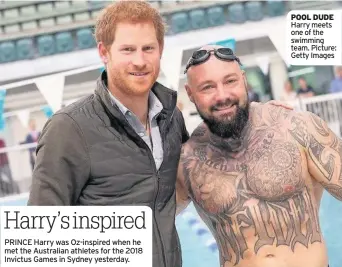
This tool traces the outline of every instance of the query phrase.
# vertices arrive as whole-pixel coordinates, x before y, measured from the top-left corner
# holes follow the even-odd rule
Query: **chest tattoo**
[[[253,235],[255,239],[253,250],[255,254],[265,245],[287,246],[294,251],[295,245],[299,243],[307,247],[310,243],[321,242],[317,211],[312,203],[309,190],[306,186],[303,178],[302,155],[295,143],[277,138],[277,134],[273,131],[266,131],[259,135],[254,135],[251,144],[243,154],[237,158],[231,157],[224,152],[212,148],[208,145],[199,145],[193,150],[193,154],[184,161],[184,172],[189,190],[195,204],[199,207],[199,211],[214,234],[220,248],[223,262],[232,262],[237,265],[243,258],[248,246],[247,242]]]

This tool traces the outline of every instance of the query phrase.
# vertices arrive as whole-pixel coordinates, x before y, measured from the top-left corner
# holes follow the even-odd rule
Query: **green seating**
[[[71,32],[60,32],[55,35],[57,53],[63,53],[71,51],[74,49],[73,38]]]
[[[91,30],[87,28],[83,29],[81,29],[76,32],[77,43],[77,47],[80,49],[87,49],[96,46],[96,43]]]
[[[35,53],[34,48],[34,43],[32,38],[26,38],[24,39],[18,40],[16,45],[17,49],[17,56],[18,60],[24,60],[31,59],[33,58]]]
[[[248,20],[253,21],[259,21],[263,19],[264,17],[263,9],[262,7],[262,3],[258,1],[255,1],[251,2],[247,2],[245,5],[245,9],[247,17]]]
[[[201,9],[196,9],[198,10],[193,10],[189,12],[190,21],[191,23],[192,29],[199,29],[208,27],[207,17],[205,11]]]
[[[3,63],[11,62],[17,60],[16,50],[15,43],[10,41],[8,41],[6,42],[0,43],[0,62]]]
[[[281,16],[285,15],[285,5],[284,1],[274,0],[269,0],[266,2],[267,14],[271,17]]]
[[[93,35],[92,24],[93,20],[100,11],[100,7],[106,4],[106,1],[92,0],[70,0],[72,1],[42,2],[32,3],[21,6],[16,4],[5,9],[0,12],[0,20],[1,24],[0,33],[0,63],[31,59],[38,57],[51,55],[73,51],[76,49],[87,49],[96,47],[96,42]],[[218,3],[211,5],[199,6],[189,10],[184,3],[185,8],[169,9],[165,9],[171,5],[155,1],[155,3],[162,6],[164,11],[163,16],[167,25],[168,25],[166,34],[171,35],[223,25],[227,22],[234,23],[243,23],[247,21],[260,21],[267,17],[284,16],[287,11],[287,6],[284,0],[259,0],[255,1],[251,0],[245,1],[233,1],[230,3]],[[75,9],[72,13],[64,12],[72,9]],[[4,37],[2,43],[1,37]]]
[[[228,6],[228,20],[233,23],[244,23],[246,20],[246,16],[244,7],[242,3],[235,3]]]
[[[38,52],[40,56],[45,56],[52,55],[56,53],[55,42],[55,41],[52,35],[42,35],[37,38],[37,44]]]
[[[216,6],[218,7],[212,7],[208,9],[207,14],[209,26],[217,26],[225,24],[226,20],[224,12],[224,10],[222,7]]]
[[[183,32],[190,30],[190,25],[188,15],[186,12],[181,12],[171,15],[171,28],[173,33],[175,34]]]

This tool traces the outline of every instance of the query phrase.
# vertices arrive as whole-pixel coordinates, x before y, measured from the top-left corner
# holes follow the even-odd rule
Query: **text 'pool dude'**
[[[328,29],[332,28],[332,23],[328,21],[334,21],[334,14],[291,14],[291,35],[291,52],[291,58],[295,58],[304,59],[308,60],[310,56],[314,59],[327,59],[335,57],[334,53],[325,53],[328,52],[336,52],[338,48],[334,45],[324,45],[324,29]],[[310,22],[293,22],[293,20],[310,21]],[[313,21],[326,21],[324,22],[312,22]],[[322,53],[313,53],[315,52],[324,52]]]

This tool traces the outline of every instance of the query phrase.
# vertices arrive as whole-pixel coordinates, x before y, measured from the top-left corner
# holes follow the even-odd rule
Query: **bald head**
[[[197,66],[193,66],[188,70],[186,75],[188,83],[191,84],[196,77],[204,70],[208,68],[210,66],[215,68],[216,69],[220,66],[224,67],[225,69],[229,69],[238,73],[244,73],[239,64],[237,61],[228,61],[223,63],[225,64],[222,64],[222,60],[217,59],[215,56],[211,56],[206,62],[202,64]],[[207,65],[207,66],[204,65],[208,64]]]
[[[236,73],[242,74],[245,72],[241,70],[240,63],[235,60],[227,61],[222,59],[218,59],[214,54],[212,51],[209,59],[205,60],[206,61],[200,64],[191,66],[188,70],[187,73],[187,82],[190,87],[192,87],[197,80],[202,76],[203,78],[203,73],[209,74],[208,73],[209,70],[215,70],[215,71],[219,69],[227,71],[235,72]],[[218,48],[225,48],[224,46],[216,45],[205,45],[197,50],[197,51],[204,50],[208,51],[220,49]]]
[[[207,44],[209,45],[206,45],[197,50],[197,51],[202,50],[209,50],[213,49],[226,48],[223,46],[217,45],[213,45]]]
[[[209,54],[198,54],[199,58],[203,56],[203,60],[197,64],[191,65],[187,72],[188,81],[185,87],[191,102],[195,104],[197,110],[201,117],[208,126],[211,132],[222,137],[238,136],[248,119],[248,109],[249,105],[246,84],[245,73],[241,69],[238,59],[229,53],[220,55],[216,55],[212,52]],[[216,49],[223,48],[222,46],[214,45],[207,45],[198,49],[208,51]]]
[[[188,80],[190,84],[193,78],[193,73],[195,73],[194,69],[198,69],[197,68],[198,65],[202,65],[211,60],[216,59],[223,61],[230,62],[241,70],[239,61],[232,53],[231,57],[235,60],[227,60],[223,59],[229,57],[230,53],[226,54],[226,53],[222,51],[223,52],[222,56],[223,58],[221,59],[214,55],[214,51],[212,50],[225,49],[229,49],[229,48],[219,45],[212,44],[208,44],[203,46],[194,52],[203,51],[203,50],[207,51],[211,51],[210,52],[209,58],[205,53],[201,54],[202,53],[198,54],[201,55],[198,57],[204,57],[204,60],[198,64],[193,64],[188,68],[186,72],[187,74],[187,80]],[[192,60],[194,59],[190,58],[188,62],[188,63]]]
[[[203,46],[195,51],[207,50],[205,51],[212,50],[221,48],[225,48],[223,46],[217,45],[212,45],[208,44],[208,45]],[[187,77],[189,80],[189,74],[188,76],[189,71],[191,72],[190,68],[188,72],[187,73]],[[189,62],[191,59],[190,57]]]

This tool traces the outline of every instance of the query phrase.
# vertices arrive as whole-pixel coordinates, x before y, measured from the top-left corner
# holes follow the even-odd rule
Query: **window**
[[[260,100],[261,101],[263,102],[268,100],[272,98],[271,87],[270,88],[269,75],[265,76],[258,66],[254,66],[256,67],[246,67],[245,69],[246,73],[246,77],[249,84],[256,93],[259,94]]]

